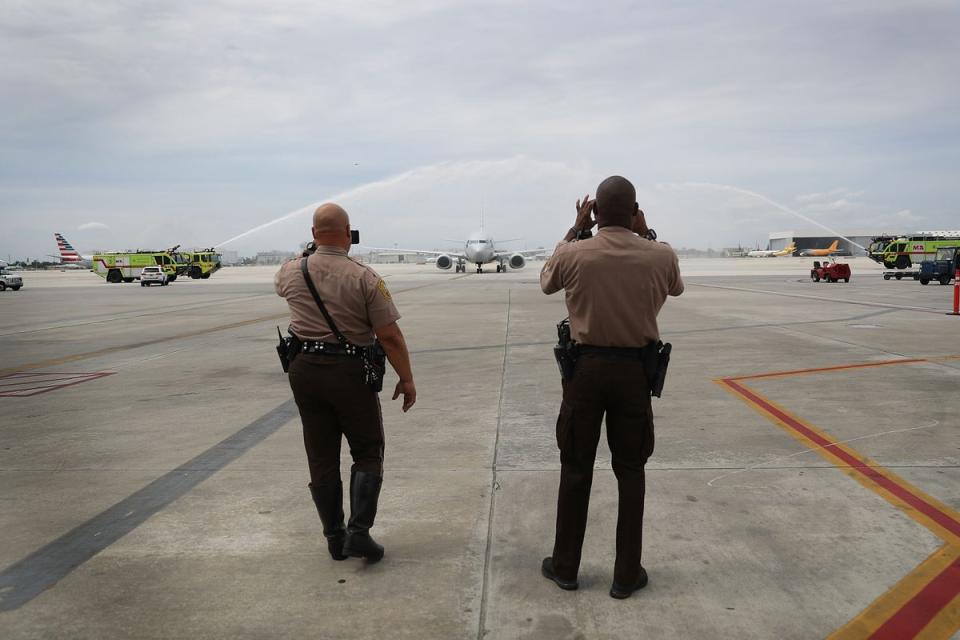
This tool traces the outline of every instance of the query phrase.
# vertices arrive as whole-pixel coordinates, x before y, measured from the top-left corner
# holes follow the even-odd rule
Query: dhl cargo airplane
[[[782,250],[754,250],[747,253],[747,257],[778,257],[792,255],[796,249],[795,243],[791,243],[790,245]]]
[[[819,257],[831,255],[840,251],[838,247],[838,240],[834,240],[830,246],[824,249],[806,249],[800,252],[800,256],[811,257]]]

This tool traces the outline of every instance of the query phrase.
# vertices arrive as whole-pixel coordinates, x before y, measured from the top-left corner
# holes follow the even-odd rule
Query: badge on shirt
[[[392,300],[392,297],[386,286],[385,282],[381,279],[378,284],[378,288],[382,296],[388,301]]]

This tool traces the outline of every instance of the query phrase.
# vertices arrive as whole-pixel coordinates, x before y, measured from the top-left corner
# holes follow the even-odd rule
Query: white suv
[[[165,272],[158,266],[147,266],[142,269],[140,277],[141,282],[141,286],[147,286],[151,284],[158,283],[165,287],[168,283],[168,278]]]

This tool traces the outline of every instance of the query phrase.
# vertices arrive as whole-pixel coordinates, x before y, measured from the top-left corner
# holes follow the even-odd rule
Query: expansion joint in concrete
[[[496,502],[496,493],[499,488],[497,473],[498,456],[500,436],[503,413],[503,404],[509,343],[512,296],[512,290],[508,289],[508,293],[503,344],[503,357],[501,369],[501,379],[499,389],[496,428],[491,467],[490,502],[488,516],[485,552],[482,579],[479,621],[477,636],[478,640],[482,640],[486,633],[486,620],[489,577],[492,553],[493,524]]]

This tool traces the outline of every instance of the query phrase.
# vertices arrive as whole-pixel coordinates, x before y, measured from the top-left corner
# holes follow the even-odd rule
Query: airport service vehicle
[[[222,267],[221,259],[221,255],[212,248],[202,250],[183,252],[189,264],[187,271],[187,275],[193,279],[207,279],[214,273]]]
[[[4,291],[8,288],[14,291],[18,291],[23,286],[23,282],[21,277],[10,272],[4,267],[0,267],[0,291]]]
[[[827,262],[814,261],[810,275],[812,280],[816,282],[823,280],[829,283],[836,282],[842,279],[845,283],[849,282],[851,273],[849,265],[844,263],[836,263],[835,261]]]
[[[883,280],[889,280],[892,278],[899,280],[906,278],[916,280],[920,279],[920,270],[898,270],[896,271],[887,271],[883,272]]]
[[[868,256],[872,259],[890,269],[907,269],[928,259],[933,259],[939,248],[956,246],[960,240],[960,233],[951,231],[934,234],[922,234],[900,237],[882,236],[874,237],[868,249]]]
[[[162,286],[166,286],[169,280],[167,275],[160,266],[147,266],[142,269],[140,277],[141,286],[148,286],[152,284],[159,284]]]
[[[960,246],[955,246],[951,247],[942,247],[938,249],[933,260],[926,260],[921,263],[919,274],[919,280],[922,285],[926,285],[933,280],[937,280],[942,285],[949,285],[955,275],[958,268],[960,268]]]
[[[131,282],[139,278],[144,267],[151,266],[159,266],[170,282],[186,272],[189,266],[184,256],[176,252],[177,246],[171,249],[158,251],[117,252],[96,254],[92,256],[92,271],[110,283]]]

